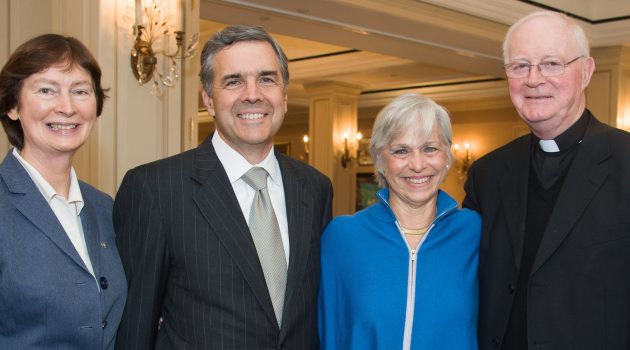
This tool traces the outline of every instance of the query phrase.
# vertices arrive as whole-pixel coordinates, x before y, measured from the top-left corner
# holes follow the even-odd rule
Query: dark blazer
[[[527,321],[529,349],[576,350],[630,350],[630,134],[603,124],[593,118],[571,164],[545,231],[532,267],[527,295]],[[479,342],[481,350],[495,349],[499,348],[506,331],[514,296],[524,239],[530,158],[531,136],[527,135],[507,144],[475,162],[471,168],[467,182],[464,206],[479,211],[483,222],[479,269],[480,287]]]
[[[48,203],[17,159],[10,152],[0,166],[0,349],[113,349],[117,327],[122,315],[127,287],[121,263],[117,252],[111,218],[112,198],[84,183],[80,182],[84,205],[80,215],[87,248],[95,275],[99,281],[101,290],[83,262]]]
[[[196,149],[133,169],[126,174],[116,198],[114,209],[114,223],[119,233],[118,243],[129,284],[129,296],[118,337],[118,349],[283,349],[312,349],[317,347],[317,299],[320,270],[320,234],[331,218],[332,187],[329,179],[310,166],[276,152],[284,184],[290,244],[290,256],[282,328],[278,328],[269,294],[251,235],[231,185],[212,145],[210,136]]]

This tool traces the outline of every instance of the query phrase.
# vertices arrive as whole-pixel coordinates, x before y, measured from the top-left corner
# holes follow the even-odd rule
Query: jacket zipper
[[[457,209],[457,204],[446,209],[436,217],[415,249],[409,246],[399,223],[395,216],[391,207],[387,201],[379,195],[382,201],[390,211],[395,220],[395,223],[403,240],[409,251],[409,267],[406,310],[405,317],[403,341],[402,350],[411,350],[411,345],[415,305],[416,278],[417,266],[417,253],[422,245],[429,235],[436,223],[443,217]]]

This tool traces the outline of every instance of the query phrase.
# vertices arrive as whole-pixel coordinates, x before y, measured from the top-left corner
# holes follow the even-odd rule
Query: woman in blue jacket
[[[337,217],[327,227],[322,238],[322,271],[319,304],[320,340],[323,349],[423,349],[477,350],[476,330],[478,306],[477,266],[480,231],[480,219],[477,213],[458,207],[456,201],[438,188],[446,177],[453,158],[450,148],[452,131],[447,111],[433,101],[419,94],[406,94],[398,97],[378,114],[373,128],[370,150],[381,190],[377,194],[377,203],[353,215]]]
[[[114,349],[116,332],[123,312],[127,290],[126,280],[115,242],[115,235],[112,223],[112,198],[78,179],[72,165],[72,160],[78,149],[85,143],[103,108],[106,93],[101,84],[101,71],[96,61],[86,47],[75,38],[54,34],[45,34],[25,42],[14,51],[0,72],[0,120],[13,147],[0,164],[0,349],[91,349]]]

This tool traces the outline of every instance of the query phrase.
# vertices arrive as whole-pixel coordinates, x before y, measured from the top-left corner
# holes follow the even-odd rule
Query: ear
[[[204,104],[206,107],[209,114],[210,115],[214,117],[215,116],[215,112],[212,99],[207,93],[204,88],[203,90],[202,88],[202,97]]]
[[[7,114],[9,118],[15,121],[19,120],[19,113],[17,111],[17,107],[15,107],[11,109]]]
[[[582,82],[582,90],[585,90],[589,84],[595,69],[595,63],[593,58],[591,57],[587,57],[584,61],[583,67]]]
[[[288,110],[288,103],[287,105],[288,97],[287,92],[285,92],[284,99],[284,114],[286,114]]]

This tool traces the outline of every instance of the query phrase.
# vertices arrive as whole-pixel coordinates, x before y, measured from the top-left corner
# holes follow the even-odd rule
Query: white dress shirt
[[[249,225],[249,219],[250,211],[255,195],[255,190],[240,178],[253,167],[262,167],[268,172],[267,185],[268,191],[279,226],[285,254],[286,261],[288,267],[289,261],[289,244],[288,223],[286,211],[286,203],[281,173],[279,165],[272,148],[264,160],[258,164],[252,165],[240,154],[229,146],[222,138],[219,134],[219,132],[215,132],[212,138],[212,143],[219,159],[224,168],[231,183],[242,212]]]
[[[70,186],[67,200],[62,196],[57,194],[53,187],[49,184],[39,172],[24,159],[23,159],[15,147],[12,153],[24,168],[43,196],[59,221],[68,237],[90,273],[94,276],[94,272],[88,252],[81,222],[80,213],[84,205],[84,203],[74,168],[71,169],[70,180]]]

